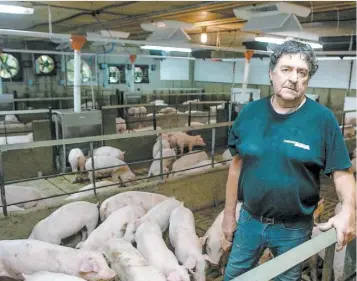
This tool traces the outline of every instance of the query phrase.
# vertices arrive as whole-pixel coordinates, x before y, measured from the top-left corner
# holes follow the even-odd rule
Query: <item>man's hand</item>
[[[224,212],[224,215],[222,223],[222,228],[225,238],[230,242],[234,241],[233,240],[233,233],[235,232],[237,223],[236,222],[235,212],[232,213],[232,214]]]
[[[337,240],[337,245],[336,250],[338,251],[342,250],[345,245],[356,237],[356,210],[351,208],[342,207],[341,211],[333,217],[329,219],[327,223],[323,223],[318,225],[318,226],[321,231],[325,231],[331,229],[333,226],[336,230]]]

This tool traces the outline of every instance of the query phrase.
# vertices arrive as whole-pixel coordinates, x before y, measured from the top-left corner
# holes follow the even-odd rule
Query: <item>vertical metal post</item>
[[[214,167],[214,163],[215,147],[215,139],[216,131],[215,133],[216,129],[214,128],[212,128],[212,137],[211,142],[212,140],[211,151],[211,163],[212,167]]]
[[[228,102],[228,112],[229,110],[228,117],[228,122],[231,122],[232,108],[233,102]]]
[[[344,137],[345,125],[345,113],[343,113],[342,124],[342,134]]]
[[[2,155],[3,153],[1,149],[0,152],[0,188],[1,198],[3,209],[3,213],[6,217],[8,215],[7,210],[6,196],[5,192],[4,177],[3,164]]]
[[[211,118],[210,113],[211,113],[209,109],[208,114],[208,124],[210,124],[210,120]]]
[[[323,264],[322,281],[331,281],[332,279],[333,261],[334,261],[335,247],[336,244],[334,244],[326,248],[325,253],[324,263]]]
[[[157,126],[156,121],[156,106],[154,102],[153,107],[153,129],[156,130],[156,124]]]
[[[191,103],[189,103],[189,111],[188,122],[188,126],[191,126]]]
[[[162,181],[164,179],[163,170],[163,153],[162,138],[161,133],[160,136],[159,140],[160,154],[160,173]]]
[[[4,126],[5,140],[6,145],[7,143],[7,136],[6,121],[6,113],[4,116]]]
[[[96,183],[95,170],[94,159],[93,146],[93,142],[90,142],[90,153],[92,160],[92,179],[94,191],[95,196],[97,196],[96,189]]]

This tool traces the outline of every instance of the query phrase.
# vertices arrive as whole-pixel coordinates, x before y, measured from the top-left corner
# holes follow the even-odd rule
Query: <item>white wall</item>
[[[166,59],[161,61],[160,62],[160,80],[189,80],[189,62],[191,61],[184,59]]]
[[[347,89],[348,87],[349,74],[350,70],[350,61],[339,61],[320,61],[318,70],[309,83],[309,87],[326,88],[338,88]],[[232,83],[233,79],[233,62],[217,62],[209,60],[196,60],[195,62],[194,81]],[[258,85],[269,85],[269,78],[268,73],[269,61],[265,59],[264,60],[258,59],[251,59],[248,81],[249,84]],[[234,83],[242,83],[245,64],[244,58],[236,62],[234,77]],[[356,67],[354,67],[354,71],[352,75],[351,88],[356,90]]]

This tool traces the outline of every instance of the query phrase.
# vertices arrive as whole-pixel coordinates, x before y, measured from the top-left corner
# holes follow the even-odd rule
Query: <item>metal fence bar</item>
[[[97,198],[96,185],[96,179],[95,170],[94,159],[94,155],[93,142],[90,142],[90,152],[92,163],[91,162],[92,166],[92,181],[94,189],[94,193]]]
[[[335,248],[335,244],[331,244],[325,251],[325,256],[323,266],[322,279],[320,280],[325,281],[332,281],[333,264],[334,260]]]
[[[5,191],[4,178],[3,161],[2,156],[2,151],[0,151],[0,188],[1,198],[3,210],[3,214],[6,216],[8,215],[7,208],[6,196]]]
[[[335,229],[331,229],[317,236],[294,248],[285,253],[280,255],[269,261],[231,280],[232,281],[267,281],[271,280],[280,274],[311,257],[327,247],[336,243],[336,233]]]
[[[163,171],[163,148],[162,141],[162,137],[160,134],[159,141],[160,157],[160,170],[161,180],[165,179],[164,178]]]
[[[215,144],[216,132],[215,128],[212,128],[212,143],[211,147],[212,145],[211,154],[211,162],[212,168],[214,167],[214,163],[215,151]]]
[[[137,137],[149,136],[156,135],[159,133],[169,133],[173,131],[171,127],[170,129],[163,129],[155,131],[148,131],[128,133],[118,134],[111,134],[100,136],[102,135],[95,136],[75,138],[54,140],[46,141],[39,141],[37,142],[16,144],[0,145],[0,150],[4,151],[13,150],[44,147],[49,147],[54,145],[75,144],[84,143],[108,140],[116,140]],[[224,127],[231,126],[233,122],[220,122],[222,123],[207,125],[203,125],[199,127],[201,129],[208,129]],[[185,132],[195,130],[198,128],[180,127],[179,127],[174,129],[174,131],[180,131]]]

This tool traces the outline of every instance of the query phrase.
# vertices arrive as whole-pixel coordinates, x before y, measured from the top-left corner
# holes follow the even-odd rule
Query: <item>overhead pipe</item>
[[[249,50],[244,53],[245,57],[245,66],[244,70],[243,83],[242,87],[243,89],[247,89],[249,73],[250,61],[255,51]]]
[[[171,47],[173,43],[177,47],[196,49],[202,49],[234,52],[243,53],[247,51],[245,48],[221,47],[205,45],[184,43],[172,42],[168,41],[162,42],[141,40],[119,39],[107,38],[99,36],[94,36],[86,36],[86,40],[90,42],[120,43],[124,44],[141,45],[151,45]],[[4,35],[24,37],[31,37],[44,38],[51,39],[51,38],[70,41],[71,36],[66,34],[52,34],[41,32],[24,31],[20,30],[0,29],[0,35]],[[349,55],[354,56],[356,52],[352,51],[315,51],[315,55]],[[272,51],[254,50],[255,54],[264,54],[268,55],[272,53]]]
[[[73,86],[74,90],[74,112],[79,113],[81,112],[81,60],[81,56],[80,51],[86,41],[86,37],[84,36],[77,35],[73,35],[71,39],[72,47],[74,50],[74,82]]]

